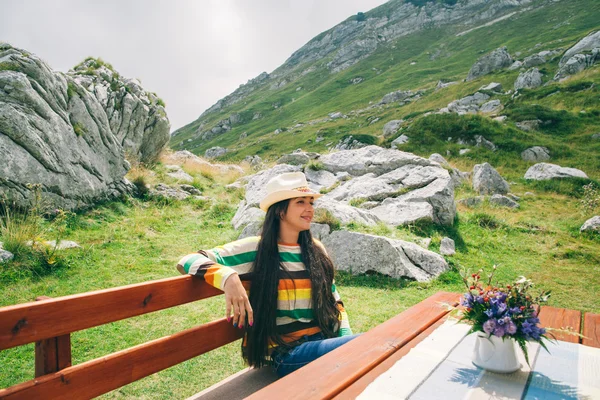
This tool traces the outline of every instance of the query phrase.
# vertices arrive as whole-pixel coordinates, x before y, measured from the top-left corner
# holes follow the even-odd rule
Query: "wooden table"
[[[306,366],[253,394],[249,399],[354,399],[364,392],[370,384],[387,371],[445,322],[448,312],[448,304],[456,305],[460,295],[455,293],[439,292],[360,336],[350,343],[337,349]],[[557,339],[570,343],[579,343],[596,348],[600,347],[600,314],[585,313],[582,326],[582,314],[578,311],[548,307],[544,307],[540,315],[542,325],[546,327],[559,328],[571,327],[575,332],[581,332],[584,336],[583,340],[576,336],[566,335],[557,335]],[[439,398],[443,398],[441,392]]]

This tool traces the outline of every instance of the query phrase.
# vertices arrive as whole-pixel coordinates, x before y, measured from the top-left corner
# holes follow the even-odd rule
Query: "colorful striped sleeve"
[[[233,274],[237,273],[233,268],[220,265],[210,258],[208,253],[204,251],[200,251],[200,252],[187,255],[181,259],[177,265],[178,271],[183,274],[188,274],[204,278],[207,283],[216,288],[222,290],[227,279]]]
[[[338,336],[345,336],[353,334],[352,330],[350,326],[348,316],[341,298],[334,281],[332,285],[332,291],[337,307],[340,311],[340,327],[338,332]]]
[[[236,274],[242,275],[248,273],[252,266],[256,253],[256,248],[260,237],[251,237],[233,242],[208,250],[202,250],[196,253],[190,254],[182,258],[178,263],[177,268],[180,273],[203,277],[207,283],[217,288],[222,290],[227,280],[231,275]]]

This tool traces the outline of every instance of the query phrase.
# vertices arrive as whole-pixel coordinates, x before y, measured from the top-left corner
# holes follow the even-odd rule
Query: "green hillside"
[[[456,35],[471,28],[463,25],[428,29],[379,46],[375,53],[349,68],[337,73],[331,73],[324,67],[330,59],[303,64],[298,70],[316,69],[273,91],[268,84],[264,84],[235,104],[204,116],[175,132],[170,144],[173,149],[187,149],[199,155],[212,146],[228,147],[229,151],[222,159],[238,160],[255,153],[270,160],[299,147],[308,151],[326,152],[345,135],[373,135],[380,144],[383,124],[394,119],[407,119],[416,125],[408,129],[417,136],[422,113],[445,107],[449,102],[474,93],[480,87],[490,82],[501,82],[505,91],[511,88],[520,71],[502,70],[469,82],[462,82],[473,63],[484,54],[504,45],[512,55],[517,54],[519,60],[543,50],[566,50],[589,33],[599,28],[600,3],[589,0],[551,2],[539,0],[529,4],[530,9],[488,26],[483,26],[462,35]],[[564,157],[569,158],[569,166],[582,168],[591,173],[600,169],[600,165],[589,158],[599,150],[600,142],[590,147],[587,138],[600,130],[598,95],[599,70],[596,66],[562,83],[550,82],[558,67],[559,54],[538,67],[549,85],[530,91],[513,101],[509,95],[492,95],[505,105],[509,119],[505,125],[492,127],[497,137],[512,136],[513,146],[504,146],[494,158],[502,162],[519,163],[519,151],[533,144],[543,144],[555,148],[558,164]],[[534,104],[542,115],[545,110],[564,110],[561,126],[527,134],[515,130],[514,125],[519,119],[524,107],[533,112],[529,117],[536,119]],[[380,101],[384,95],[397,90],[425,91],[419,100],[403,105],[393,105],[365,110],[369,105]],[[238,113],[245,122],[231,127],[229,131],[206,141],[196,137],[199,126],[206,130],[230,115]],[[445,154],[454,147],[442,145],[441,140],[453,135],[439,128],[439,141],[416,141],[405,149],[426,156],[435,151]],[[366,18],[389,14],[401,2],[391,1],[365,14]],[[331,121],[323,121],[332,111],[347,114],[350,118]],[[480,161],[490,156],[483,151],[469,152],[469,159]],[[436,91],[435,87],[440,80],[446,82],[459,80],[458,84]],[[425,124],[437,123],[442,129],[446,125],[444,117],[431,120]],[[352,78],[362,77],[360,84],[352,84]],[[280,135],[272,134],[278,128],[286,131]],[[326,139],[316,144],[317,135]],[[261,114],[261,119],[251,119],[257,113]],[[299,122],[305,126],[294,128]],[[368,123],[378,117],[377,123]]]

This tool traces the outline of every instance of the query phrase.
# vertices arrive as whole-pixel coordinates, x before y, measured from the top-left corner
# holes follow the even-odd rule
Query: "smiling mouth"
[[[300,217],[303,219],[307,221],[308,222],[310,222],[312,219],[312,217]]]

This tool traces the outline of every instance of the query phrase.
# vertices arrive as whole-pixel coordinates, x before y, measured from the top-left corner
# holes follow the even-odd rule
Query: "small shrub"
[[[513,121],[518,122],[532,120],[541,120],[542,122],[539,127],[539,130],[546,133],[564,136],[574,131],[578,127],[577,118],[567,111],[563,110],[556,110],[539,105],[530,105],[521,104],[509,106],[505,110],[506,114]]]
[[[321,194],[326,194],[330,192],[336,188],[341,185],[341,181],[337,181],[336,183],[328,188],[321,188],[320,191]]]
[[[69,101],[77,92],[78,94],[76,85],[72,82],[68,82],[67,89],[67,94]]]
[[[492,215],[486,213],[480,212],[481,213],[476,213],[470,216],[470,220],[482,228],[494,230],[499,228],[504,227],[504,223]]]
[[[164,107],[166,107],[166,105],[162,98],[157,98],[156,103],[157,101],[157,105]]]
[[[311,160],[306,166],[306,169],[311,169],[309,170],[317,171],[324,170],[325,168],[323,163],[319,161],[315,160]]]
[[[132,180],[133,185],[136,187],[136,197],[141,198],[146,198],[148,196],[149,190],[148,185],[147,187],[145,176],[141,175],[139,175]]]
[[[18,64],[14,62],[10,62],[6,61],[4,62],[0,62],[0,71],[17,71],[17,73],[20,69]]]
[[[331,231],[340,230],[341,226],[341,221],[332,214],[329,210],[321,209],[316,209],[313,221],[317,223],[325,224],[329,225]]]
[[[580,200],[581,206],[582,204],[584,214],[594,214],[596,210],[600,209],[600,187],[591,182],[588,184],[583,186],[583,193]]]
[[[367,201],[369,200],[365,198],[354,198],[349,201],[349,205],[353,206],[354,207],[358,207]]]
[[[235,208],[230,205],[226,203],[217,203],[210,208],[205,215],[205,217],[219,221],[230,221],[233,217],[235,213]]]
[[[77,122],[73,124],[72,125],[73,129],[76,136],[81,137],[86,133],[86,131],[84,127],[81,123]]]

